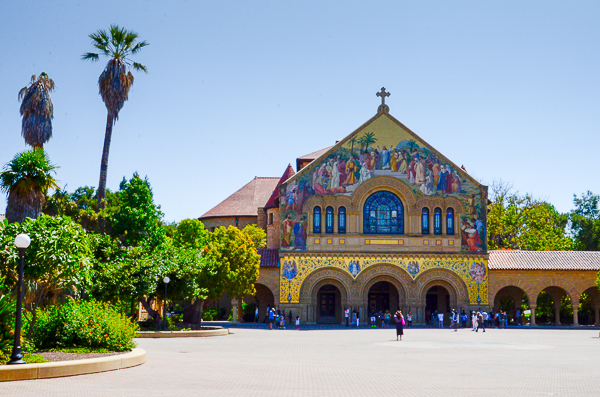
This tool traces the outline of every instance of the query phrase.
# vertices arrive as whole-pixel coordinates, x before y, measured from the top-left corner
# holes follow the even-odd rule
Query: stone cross
[[[382,105],[385,105],[385,97],[389,97],[390,95],[390,93],[388,92],[386,92],[385,87],[382,87],[381,90],[381,92],[376,93],[376,96],[381,97],[382,101]]]

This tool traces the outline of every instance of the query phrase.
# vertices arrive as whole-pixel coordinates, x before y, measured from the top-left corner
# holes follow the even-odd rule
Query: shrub
[[[14,301],[12,300],[10,295],[5,295],[0,298],[0,361],[3,362],[7,361],[11,354],[14,341],[14,325],[16,305]]]
[[[130,350],[136,346],[133,340],[135,333],[139,328],[137,324],[133,323],[115,309],[107,304],[93,301],[88,302],[82,301],[71,301],[61,305],[52,306],[43,311],[39,312],[37,321],[35,325],[33,338],[36,348],[43,349],[74,347],[105,348],[114,351],[125,351]]]

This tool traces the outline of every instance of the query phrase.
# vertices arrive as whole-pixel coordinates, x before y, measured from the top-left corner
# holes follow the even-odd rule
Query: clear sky
[[[45,147],[52,161],[61,167],[56,174],[60,185],[71,191],[83,185],[97,186],[107,111],[98,93],[97,80],[107,60],[94,63],[80,61],[81,54],[93,50],[87,35],[112,23],[132,29],[151,44],[134,58],[148,67],[149,74],[135,73],[135,82],[113,131],[108,173],[108,188],[116,190],[120,181],[136,172],[148,177],[168,222],[201,215],[256,176],[279,177],[295,158],[333,144],[375,115],[380,99],[374,95],[383,85],[392,95],[386,100],[391,114],[458,165],[462,165],[485,185],[499,179],[512,183],[516,189],[549,201],[563,213],[572,209],[573,196],[589,190],[600,193],[597,170],[600,140],[600,1],[308,1],[59,1],[3,0],[0,4],[0,164],[4,164],[26,147],[20,133],[18,91],[28,83],[31,75],[45,72],[55,81],[53,137]],[[1,197],[0,214],[7,202]]]

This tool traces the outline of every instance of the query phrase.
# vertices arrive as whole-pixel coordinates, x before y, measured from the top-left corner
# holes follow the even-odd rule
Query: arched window
[[[333,233],[333,208],[330,206],[326,208],[326,233],[330,233],[329,234]]]
[[[341,234],[345,234],[346,232],[346,211],[345,207],[340,207],[338,210],[338,233]]]
[[[449,235],[453,235],[454,233],[454,212],[453,208],[449,208],[447,209],[446,218],[446,234]]]
[[[393,193],[385,191],[381,191],[373,194],[366,200],[364,207],[364,234],[403,234],[404,230],[403,205],[399,198]]]
[[[435,208],[434,213],[434,234],[437,235],[441,235],[442,233],[442,225],[441,227],[442,220],[442,212],[440,208]]]
[[[322,233],[321,232],[321,208],[317,206],[318,207],[314,207],[313,214],[313,233],[318,234]]]
[[[425,207],[425,208],[422,209],[422,217],[421,222],[422,230],[422,234],[427,235],[430,233],[429,222],[429,209]]]

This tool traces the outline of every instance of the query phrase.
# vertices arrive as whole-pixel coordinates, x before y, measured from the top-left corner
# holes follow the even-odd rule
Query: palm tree
[[[364,149],[366,149],[371,145],[377,142],[377,139],[374,132],[366,132],[361,139],[362,142],[361,142],[364,147]]]
[[[27,217],[35,219],[40,215],[47,191],[51,188],[58,188],[56,181],[51,174],[55,172],[57,166],[51,164],[47,155],[43,149],[38,149],[34,149],[17,154],[10,162],[5,165],[4,170],[0,175],[0,190],[5,193],[8,193],[8,202],[6,210],[6,217],[9,222],[23,222]]]
[[[52,136],[53,105],[50,96],[55,87],[54,81],[47,76],[43,71],[37,79],[35,74],[32,76],[30,85],[23,88],[19,91],[18,98],[22,103],[20,109],[20,113],[22,117],[22,134],[26,143],[36,148],[41,148]]]
[[[110,58],[98,81],[100,95],[107,109],[107,117],[105,137],[101,163],[100,175],[97,198],[97,210],[105,208],[105,196],[108,161],[113,125],[118,118],[119,112],[128,98],[128,94],[134,80],[130,68],[147,73],[146,66],[131,60],[129,56],[137,54],[141,49],[149,44],[145,41],[138,42],[138,34],[115,25],[111,25],[108,32],[101,29],[89,35],[93,45],[100,53],[87,53],[82,56],[82,60],[98,61],[100,54]]]

